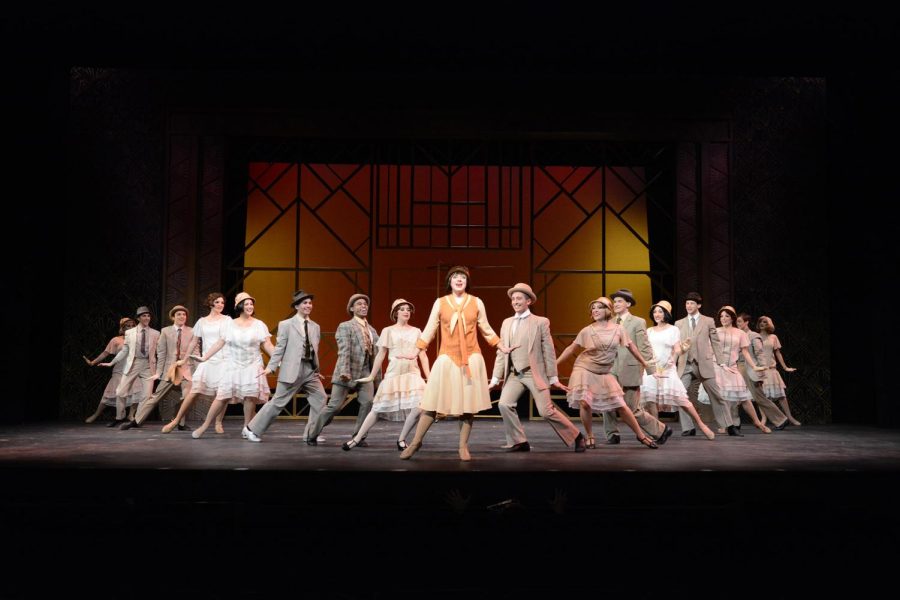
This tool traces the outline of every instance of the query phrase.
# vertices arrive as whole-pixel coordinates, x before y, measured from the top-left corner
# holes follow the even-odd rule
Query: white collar
[[[526,308],[526,310],[521,313],[516,313],[513,318],[523,319],[528,317],[532,314],[530,311],[530,309]]]

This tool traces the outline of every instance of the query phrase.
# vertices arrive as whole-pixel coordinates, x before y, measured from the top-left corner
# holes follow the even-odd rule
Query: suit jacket
[[[715,377],[714,367],[716,363],[723,363],[721,348],[714,319],[700,314],[693,335],[691,335],[688,316],[675,322],[675,326],[679,328],[682,341],[690,338],[693,349],[679,354],[677,369],[679,377],[683,374],[687,361],[687,356],[693,352],[695,353],[701,378],[707,379]]]
[[[615,376],[622,387],[639,387],[643,381],[643,368],[641,364],[631,353],[627,347],[618,346],[615,361],[611,373]],[[652,361],[653,354],[652,347],[647,337],[646,320],[629,313],[622,321],[621,325],[646,361]]]
[[[140,325],[125,332],[124,339],[124,344],[122,348],[110,363],[114,365],[124,359],[126,361],[123,375],[127,375],[130,371],[139,348],[140,341],[138,337]],[[156,347],[160,335],[160,331],[147,327],[147,350],[151,371],[156,372]]]
[[[532,314],[520,323],[517,335],[523,348],[527,348],[529,365],[536,387],[540,390],[549,389],[549,379],[557,376],[556,357],[549,326],[550,322],[547,318]],[[511,355],[498,350],[494,365],[493,377],[503,382],[509,370]],[[500,334],[500,339],[510,347],[513,343],[510,338],[512,324],[516,317],[509,317],[503,321]]]
[[[338,348],[338,355],[332,380],[332,384],[345,385],[352,385],[352,380],[367,377],[371,369],[371,363],[367,360],[364,337],[361,328],[354,318],[350,320],[340,323],[335,333],[335,337]],[[373,359],[377,351],[376,345],[378,340],[378,333],[371,325],[367,325],[372,342]],[[349,374],[351,382],[341,380],[341,374]]]
[[[177,328],[173,325],[162,328],[156,347],[156,365],[155,372],[162,381],[170,381],[171,375],[170,371],[177,359],[178,354],[176,345],[177,341]],[[185,325],[182,330],[180,358],[188,358],[187,352],[193,339],[193,329]],[[181,371],[182,378],[191,381],[191,372],[190,361],[186,361],[184,365],[177,368]]]
[[[295,383],[300,374],[304,350],[304,332],[303,319],[295,315],[288,319],[279,322],[275,350],[268,363],[268,368],[273,371],[280,368],[278,376],[278,381],[289,384]],[[308,325],[309,338],[312,354],[312,364],[315,372],[319,372],[319,346],[321,334],[320,326],[310,319]]]

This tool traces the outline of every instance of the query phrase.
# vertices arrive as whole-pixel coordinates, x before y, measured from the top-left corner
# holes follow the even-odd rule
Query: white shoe
[[[262,442],[261,438],[255,434],[252,430],[245,426],[242,431],[241,435],[245,439],[252,442]]]
[[[325,437],[320,435],[321,436],[317,436],[317,440],[316,438],[317,443],[324,443],[326,442],[326,438]]]

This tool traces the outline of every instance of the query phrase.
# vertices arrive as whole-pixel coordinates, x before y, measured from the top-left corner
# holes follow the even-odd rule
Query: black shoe
[[[117,427],[121,425],[121,424],[125,422],[125,420],[121,420],[115,419],[107,424],[106,427],[111,428]]]
[[[775,428],[772,429],[781,431],[785,429],[789,424],[789,420],[785,419],[783,423],[779,426],[773,427]]]
[[[353,448],[359,445],[359,444],[352,439],[351,440],[342,444],[342,450],[345,451],[349,451]]]
[[[313,439],[308,439],[306,440],[306,444],[309,446],[316,446],[319,444],[318,443],[315,438],[311,438]]]
[[[192,430],[189,426],[180,424],[178,425],[177,426],[177,430],[180,431],[190,431]]]
[[[507,452],[530,452],[530,445],[528,441],[524,441],[526,442],[517,443],[507,450]]]
[[[585,452],[586,448],[585,439],[582,433],[579,432],[578,436],[574,439],[574,451],[577,453]]]
[[[685,437],[689,436],[694,437],[692,436],[696,436],[696,430],[697,429],[693,428],[685,431],[682,431],[681,436]]]
[[[397,449],[402,452],[404,450],[408,447],[408,444],[404,441],[406,440],[398,440],[397,443]]]
[[[673,434],[673,430],[666,424],[664,431],[658,438],[656,441],[657,445],[662,445],[666,443],[667,439]],[[696,430],[691,430],[694,431]]]
[[[620,444],[620,436],[617,434],[612,434],[607,440],[607,444],[612,445]]]
[[[364,437],[364,439],[357,443],[356,445],[359,447],[368,447],[368,444]]]
[[[132,421],[128,421],[124,423],[120,426],[120,430],[127,430],[133,428],[139,428],[142,426],[135,421],[133,419]]]
[[[729,436],[745,437],[743,435],[736,426],[732,425],[727,427],[726,430]]]

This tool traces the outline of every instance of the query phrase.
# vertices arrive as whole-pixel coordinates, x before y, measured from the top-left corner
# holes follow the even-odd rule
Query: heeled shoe
[[[765,434],[771,434],[772,430],[765,425],[761,424],[756,427]]]
[[[216,422],[215,425],[215,433],[219,434],[223,434],[226,432],[225,431],[221,423]]]
[[[349,451],[353,448],[357,446],[359,444],[353,439],[352,439],[347,442],[343,443],[341,447],[343,451]]]
[[[701,430],[706,438],[709,440],[714,440],[716,435],[711,429],[707,428],[705,430]]]
[[[408,445],[405,440],[398,440],[397,443],[397,449],[402,452],[404,450],[408,447]]]
[[[466,445],[459,448],[459,454],[460,460],[466,462],[471,461],[471,456]]]
[[[195,430],[191,433],[191,437],[194,439],[200,439],[204,433],[206,429],[198,428],[199,429]]]
[[[596,444],[594,436],[590,436],[585,439],[587,440],[585,446],[586,449],[596,449]]]
[[[417,444],[413,443],[408,445],[406,449],[400,454],[400,459],[405,460],[409,459],[418,451],[422,444]]]
[[[797,427],[801,426],[801,422],[800,422],[795,419],[789,418],[789,421],[791,425]]]
[[[164,434],[167,434],[174,430],[178,424],[178,422],[176,421],[172,421],[161,428],[161,432]]]
[[[642,438],[638,438],[638,441],[642,444],[651,449],[658,449],[659,447],[656,442],[653,441],[648,435]]]

